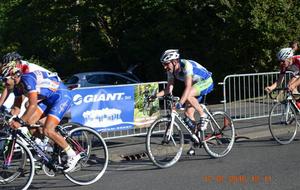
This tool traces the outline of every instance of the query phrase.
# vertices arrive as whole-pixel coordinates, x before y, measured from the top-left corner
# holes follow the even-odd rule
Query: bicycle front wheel
[[[15,145],[12,145],[12,140],[8,138],[1,138],[0,141],[0,184],[1,188],[6,189],[20,189],[24,190],[28,189],[33,179],[34,173],[34,164],[33,157],[30,151],[27,146],[18,141],[17,140]],[[10,147],[14,147],[13,151]]]
[[[108,163],[108,153],[107,146],[104,140],[94,129],[87,127],[80,127],[72,129],[69,133],[69,137],[67,139],[68,142],[76,152],[82,154],[82,159],[78,163],[73,171],[65,174],[66,177],[72,182],[79,185],[89,185],[98,181],[103,175],[107,167]]]
[[[146,149],[149,157],[153,164],[161,168],[166,168],[170,167],[176,163],[180,158],[183,150],[184,138],[182,131],[178,124],[175,121],[173,126],[170,126],[171,122],[170,118],[165,117],[160,119],[156,120],[149,129],[147,134],[146,143]]]
[[[270,112],[269,119],[269,126],[270,132],[273,138],[279,143],[284,145],[285,144],[289,144],[295,138],[297,131],[298,124],[297,119],[297,117],[295,109],[290,102],[277,102],[273,107]]]
[[[211,157],[216,158],[224,157],[225,156],[229,153],[233,146],[235,139],[235,130],[232,119],[224,112],[223,111],[220,111],[212,113],[212,118],[209,119],[209,122],[205,131],[201,131],[201,138],[203,142],[204,147],[206,151]]]

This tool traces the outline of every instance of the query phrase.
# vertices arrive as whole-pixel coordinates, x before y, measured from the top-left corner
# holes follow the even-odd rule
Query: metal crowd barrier
[[[280,72],[268,72],[266,73],[237,74],[226,76],[223,81],[220,85],[223,85],[223,94],[224,98],[222,102],[224,105],[224,110],[229,113],[233,120],[239,120],[254,119],[259,118],[268,117],[270,109],[274,103],[274,101],[270,99],[264,89],[265,87],[270,85],[275,82],[278,78]],[[285,86],[291,77],[291,73],[287,73],[287,74],[283,83]]]

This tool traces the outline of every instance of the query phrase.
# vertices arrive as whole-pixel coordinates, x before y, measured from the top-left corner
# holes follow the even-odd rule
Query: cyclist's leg
[[[300,84],[300,80],[299,75],[294,76],[290,81],[289,80],[288,86],[290,90],[294,93],[299,93],[297,89],[297,88]]]
[[[68,160],[67,160],[65,172],[68,172],[72,170],[81,157],[80,154],[76,154],[76,153],[61,135],[55,131],[55,129],[60,122],[64,115],[69,109],[71,105],[72,100],[70,92],[67,90],[62,89],[56,92],[55,91],[55,95],[49,98],[44,101],[39,103],[40,104],[50,105],[52,106],[47,106],[47,108],[44,113],[47,117],[43,129],[44,134],[52,140],[61,147],[68,157]]]
[[[28,124],[32,125],[37,123],[39,121],[43,114],[43,110],[38,104],[38,106],[37,110],[33,113],[29,120]],[[44,137],[42,128],[30,128],[29,130],[32,135],[34,136],[42,139]]]
[[[195,108],[188,102],[187,101],[185,111],[185,115],[191,119],[193,121],[195,121],[194,112],[195,114]]]
[[[189,104],[191,104],[197,111],[200,115],[200,117],[205,117],[206,115],[203,111],[203,110],[199,103],[198,99],[196,97],[202,96],[207,94],[212,91],[213,87],[213,82],[211,77],[205,80],[201,81],[200,81],[192,86],[192,88],[187,100]]]
[[[63,117],[63,116],[71,106],[71,97],[68,92],[69,91],[64,91],[60,90],[55,93],[56,95],[51,97],[46,100],[39,103],[39,107],[43,108],[46,119],[43,129],[44,135],[48,136],[51,139],[56,143],[63,149],[66,149],[68,146],[68,144],[62,136],[55,131],[55,129]],[[52,106],[47,106],[50,105]]]

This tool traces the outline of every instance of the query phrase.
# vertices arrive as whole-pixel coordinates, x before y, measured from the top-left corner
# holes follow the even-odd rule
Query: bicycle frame
[[[175,120],[179,121],[179,122],[186,130],[191,137],[192,137],[193,133],[183,120],[183,119],[179,114],[174,108],[170,107],[169,112],[167,116],[170,117],[171,117],[171,122],[170,124],[171,128],[166,128],[166,132],[165,130],[167,136],[167,140],[170,141],[171,136],[172,136],[174,124]],[[200,104],[200,105],[205,113],[209,116],[207,117],[210,118],[209,122],[214,122],[216,126],[220,127],[208,109],[204,104]],[[198,136],[200,142],[202,141],[209,140],[207,139],[201,139],[199,135]],[[211,128],[212,132],[215,132],[215,130],[212,126]]]
[[[300,113],[300,110],[296,104],[296,100],[292,93],[289,91],[287,91],[287,93],[286,98],[282,101],[287,103],[286,104],[285,111],[281,113],[283,114],[284,113],[289,113],[292,105],[296,112],[296,113]],[[285,118],[282,118],[285,123],[288,124],[288,119],[289,121],[288,114],[285,114]],[[276,89],[274,90],[283,90],[280,88]],[[284,90],[287,90],[285,87]]]
[[[196,130],[190,128],[188,123],[186,123],[185,118],[180,115],[174,107],[174,102],[175,104],[179,101],[179,97],[173,97],[171,94],[160,98],[166,101],[167,107],[166,112],[151,125],[147,133],[146,144],[146,149],[150,159],[155,165],[161,168],[168,168],[175,164],[179,159],[184,148],[185,140],[185,135],[182,128],[185,128],[190,137],[191,147],[188,152],[194,148],[199,148],[204,147],[205,151],[213,158],[220,158],[226,156],[232,148],[235,138],[235,133],[234,126],[230,117],[226,112],[222,111],[210,112],[206,106],[202,104],[201,105],[208,118],[206,119],[207,129],[199,128],[199,123]]]
[[[6,157],[4,162],[4,166],[2,167],[6,167],[10,166],[12,160],[11,159],[13,156],[15,148],[16,148],[15,145],[18,138],[23,142],[25,141],[43,161],[40,162],[46,165],[52,169],[63,169],[63,167],[56,165],[51,162],[52,158],[39,147],[35,141],[34,141],[20,130],[18,129],[16,130],[11,130],[11,134],[9,138],[11,137],[12,141],[12,143],[10,147],[9,145],[10,152]]]
[[[41,163],[46,165],[49,168],[55,171],[64,169],[63,167],[53,162],[53,158],[44,151],[43,151],[39,145],[21,130],[19,129],[16,130],[10,129],[9,130],[10,135],[11,136],[7,137],[12,139],[11,144],[8,149],[10,150],[9,154],[6,156],[3,167],[6,168],[10,166],[15,148],[15,145],[18,138],[23,142],[25,141],[34,151],[41,159]],[[58,125],[57,130],[63,137],[66,137],[66,140],[70,143],[74,144],[76,147],[76,151],[79,152],[84,152],[84,148],[77,142],[71,138],[68,137],[66,132],[59,126]],[[58,149],[54,149],[54,151],[59,151]]]

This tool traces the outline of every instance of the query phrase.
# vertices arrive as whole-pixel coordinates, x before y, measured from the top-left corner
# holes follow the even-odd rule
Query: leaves
[[[264,71],[273,71],[277,64],[274,58],[277,51],[281,48],[287,46],[290,41],[298,40],[300,11],[300,2],[289,0],[223,0],[219,1],[213,0],[202,1],[192,0],[187,1],[179,0],[87,0],[42,1],[34,0],[2,0],[0,4],[0,52],[3,54],[9,51],[17,50],[27,59],[32,57],[66,75],[77,72],[97,70],[125,71],[131,64],[142,63],[142,68],[140,68],[141,77],[146,81],[164,80],[165,76],[159,61],[160,54],[167,48],[179,48],[183,58],[193,59],[206,67],[214,73],[215,81],[221,81],[225,75],[236,73],[244,73]]]

